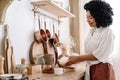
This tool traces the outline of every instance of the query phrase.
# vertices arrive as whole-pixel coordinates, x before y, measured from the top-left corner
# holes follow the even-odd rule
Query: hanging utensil
[[[57,33],[55,33],[55,29],[54,22],[53,23],[53,35],[52,37],[54,40],[55,45],[58,41],[59,43],[59,39]]]
[[[47,41],[47,37],[46,32],[42,29],[41,28],[40,22],[40,18],[38,18],[39,25],[40,35],[41,33],[41,38],[45,41]],[[46,27],[45,23],[44,26],[45,27]]]
[[[51,36],[51,34],[49,30],[47,29],[46,28],[46,21],[44,21],[45,33],[46,31],[47,38],[50,38]]]
[[[48,54],[47,47],[47,38],[48,40],[46,33],[43,29],[40,29],[40,18],[39,20],[39,27],[41,36],[43,40],[44,53],[44,54]],[[46,23],[44,21],[44,28],[46,28]]]

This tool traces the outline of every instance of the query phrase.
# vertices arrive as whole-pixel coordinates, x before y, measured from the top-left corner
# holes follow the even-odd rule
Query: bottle
[[[4,74],[4,68],[3,70],[4,63],[4,59],[1,55],[0,57],[0,74]]]
[[[21,58],[21,64],[25,64],[25,58]]]
[[[17,65],[16,70],[17,68],[17,73],[22,74],[24,76],[28,75],[27,74],[27,68],[25,67],[27,67],[25,63],[25,58],[21,58],[21,64],[19,65]]]

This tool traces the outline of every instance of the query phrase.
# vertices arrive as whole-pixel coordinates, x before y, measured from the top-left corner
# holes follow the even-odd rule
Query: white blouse
[[[112,31],[109,27],[105,27],[107,28],[99,27],[101,28],[95,28],[91,29],[85,41],[85,53],[88,54],[93,54],[93,56],[94,56],[99,60],[93,61],[87,61],[87,67],[85,75],[85,80],[90,80],[89,71],[89,67],[94,64],[101,63],[99,62],[108,63],[112,64],[112,57],[111,59],[113,49],[114,39],[114,35]]]

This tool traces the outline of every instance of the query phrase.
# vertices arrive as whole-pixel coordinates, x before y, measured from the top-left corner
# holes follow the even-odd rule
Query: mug
[[[57,75],[62,75],[63,73],[63,68],[55,67],[54,70],[54,74]]]

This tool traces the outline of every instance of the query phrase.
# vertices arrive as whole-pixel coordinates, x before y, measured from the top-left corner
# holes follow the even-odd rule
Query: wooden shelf
[[[39,1],[31,2],[31,4],[45,10],[49,12],[49,13],[53,13],[52,14],[57,16],[60,17],[75,17],[75,15],[74,15],[68,11],[59,6],[54,2],[50,0],[45,0],[47,1],[43,0],[45,1]]]

